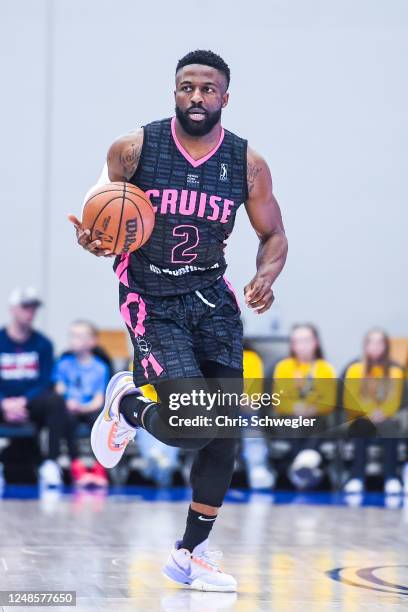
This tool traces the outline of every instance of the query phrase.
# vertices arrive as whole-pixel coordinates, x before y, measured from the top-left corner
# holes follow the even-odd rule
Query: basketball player
[[[258,314],[268,311],[273,301],[272,285],[284,266],[287,250],[287,244],[279,208],[272,191],[272,181],[268,165],[244,140],[221,126],[221,115],[229,100],[230,69],[222,58],[210,51],[195,50],[181,59],[176,68],[175,117],[152,122],[115,141],[108,152],[106,169],[99,182],[124,181],[135,184],[148,194],[156,212],[154,231],[146,244],[135,252],[116,257],[114,267],[119,280],[120,308],[134,344],[134,371],[117,373],[108,384],[105,407],[92,429],[91,442],[96,458],[106,467],[115,467],[140,426],[166,444],[196,450],[190,478],[193,492],[184,536],[176,543],[163,572],[179,584],[195,589],[214,591],[234,591],[238,588],[234,578],[220,570],[208,550],[208,537],[231,481],[237,445],[236,437],[225,437],[212,427],[200,429],[200,435],[178,436],[168,425],[170,394],[185,390],[185,380],[194,380],[197,388],[206,389],[207,381],[228,387],[228,381],[242,382],[242,326],[239,309],[233,291],[224,276],[226,265],[224,254],[225,241],[232,231],[237,210],[244,203],[250,221],[260,240],[256,263],[257,272],[244,289],[246,304]],[[89,230],[84,230],[76,217],[70,216],[76,228],[78,243],[96,256],[110,256],[109,251],[102,250],[100,240],[91,241]],[[147,399],[138,388],[148,383],[153,384],[160,402]],[[180,407],[179,416],[188,413],[188,407]]]

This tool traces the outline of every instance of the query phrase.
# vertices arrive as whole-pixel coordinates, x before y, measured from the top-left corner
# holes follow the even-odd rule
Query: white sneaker
[[[62,485],[61,469],[57,462],[53,460],[45,460],[39,468],[39,482],[41,486],[46,487],[58,487]]]
[[[271,489],[275,487],[276,478],[275,474],[264,465],[259,465],[250,468],[248,474],[249,485],[251,489]]]
[[[364,496],[363,494],[355,493],[345,494],[345,502],[347,506],[354,508],[360,507],[362,504],[364,500]],[[390,498],[385,498],[388,499]]]
[[[364,489],[364,485],[362,480],[358,478],[351,478],[345,485],[343,489],[344,492],[348,494],[358,494],[362,493]]]
[[[314,449],[304,449],[297,454],[288,470],[288,477],[297,490],[301,490],[314,489],[319,485],[324,475],[322,467],[322,457],[319,452]]]
[[[91,433],[91,446],[94,454],[98,462],[106,468],[112,468],[119,462],[123,454],[128,443],[135,438],[136,428],[130,426],[124,418],[119,412],[119,407],[121,399],[126,395],[133,394],[137,395],[144,399],[140,392],[134,385],[132,373],[125,370],[125,372],[120,372],[112,377],[106,390],[105,401],[104,407],[94,424]]]
[[[397,478],[388,478],[385,483],[384,486],[384,493],[387,495],[400,495],[402,492],[402,485],[399,479]]]
[[[232,576],[227,574],[220,570],[216,563],[216,558],[220,558],[223,555],[218,551],[209,552],[208,547],[208,539],[195,547],[192,553],[186,549],[182,548],[178,548],[179,542],[177,542],[168,559],[166,564],[163,569],[163,574],[175,582],[187,588],[203,591],[234,592],[237,590],[237,582]]]

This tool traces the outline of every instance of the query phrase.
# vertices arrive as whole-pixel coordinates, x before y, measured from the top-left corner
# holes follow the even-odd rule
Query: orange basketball
[[[155,215],[150,200],[142,190],[132,184],[124,182],[113,182],[96,188],[89,197],[84,206],[82,218],[82,228],[91,230],[91,240],[101,240],[101,249],[112,251],[116,254],[129,253],[141,247],[149,238],[154,227]]]

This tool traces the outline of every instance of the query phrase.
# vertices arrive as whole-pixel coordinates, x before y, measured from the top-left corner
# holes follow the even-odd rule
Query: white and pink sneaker
[[[163,570],[164,575],[180,585],[192,589],[202,591],[235,592],[237,589],[237,582],[232,576],[225,573],[219,568],[216,562],[223,554],[218,551],[208,551],[208,538],[193,549],[193,553],[183,548],[179,548],[180,542],[176,542],[175,547],[172,551]]]
[[[91,446],[94,454],[98,462],[106,468],[111,468],[117,465],[123,455],[127,445],[130,441],[134,439],[136,432],[136,428],[130,426],[124,418],[119,412],[120,401],[125,395],[134,394],[143,399],[145,399],[138,389],[134,385],[132,373],[125,370],[125,372],[120,372],[112,377],[109,383],[106,391],[104,407],[94,424],[91,433]]]

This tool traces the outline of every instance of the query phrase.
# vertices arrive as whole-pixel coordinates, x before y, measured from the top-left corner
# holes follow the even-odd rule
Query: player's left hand
[[[75,399],[71,398],[66,401],[66,405],[69,411],[73,413],[78,413],[82,411],[81,408],[82,408],[80,403]]]
[[[262,314],[270,308],[274,300],[274,295],[272,290],[270,281],[267,278],[256,275],[244,288],[245,301],[249,308],[251,308],[258,314]]]

